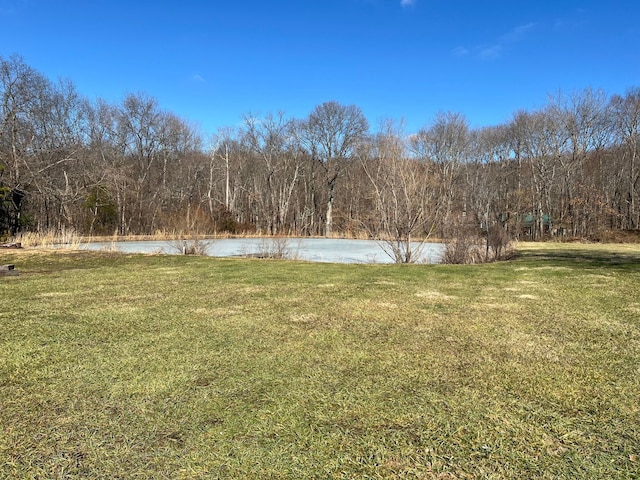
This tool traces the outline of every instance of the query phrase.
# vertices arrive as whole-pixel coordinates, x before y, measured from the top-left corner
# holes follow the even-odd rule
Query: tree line
[[[631,88],[623,95],[611,95],[589,88],[572,94],[556,93],[542,109],[517,111],[505,124],[473,129],[462,113],[441,112],[417,132],[405,132],[401,121],[385,120],[372,128],[359,107],[331,101],[317,105],[304,119],[288,118],[284,113],[244,114],[240,127],[222,128],[207,138],[186,120],[161,108],[156,99],[144,93],[129,93],[117,104],[83,98],[70,80],[51,81],[15,55],[0,60],[0,238],[24,231],[62,231],[69,228],[86,235],[149,234],[159,231],[179,231],[206,234],[252,232],[306,236],[357,235],[389,239],[388,246],[399,256],[409,240],[429,235],[446,238],[472,231],[535,240],[551,236],[597,237],[605,232],[640,229],[640,87]]]

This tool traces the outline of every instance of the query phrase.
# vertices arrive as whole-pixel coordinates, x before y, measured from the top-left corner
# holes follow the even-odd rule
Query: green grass
[[[0,251],[0,264],[14,263],[21,276],[0,278],[0,478],[292,478],[450,479],[463,478],[640,478],[640,246],[525,244],[513,261],[479,266],[337,265],[198,257],[56,252]]]

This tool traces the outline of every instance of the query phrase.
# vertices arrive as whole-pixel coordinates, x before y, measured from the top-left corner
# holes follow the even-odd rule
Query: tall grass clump
[[[50,230],[31,232],[20,232],[15,236],[14,241],[21,243],[23,247],[50,247],[55,246],[59,248],[78,249],[82,241],[82,237],[75,229],[69,228],[63,228],[60,230]]]

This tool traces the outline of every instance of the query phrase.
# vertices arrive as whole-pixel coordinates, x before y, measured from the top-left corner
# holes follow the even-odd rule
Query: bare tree
[[[3,176],[4,189],[8,191],[4,196],[6,204],[5,208],[9,216],[6,222],[11,233],[15,233],[20,226],[24,200],[35,179],[29,172],[32,152],[36,150],[35,144],[36,138],[33,121],[39,106],[39,97],[43,97],[50,87],[47,79],[25,63],[21,57],[14,55],[7,59],[0,56],[0,172]]]
[[[237,150],[237,133],[236,129],[229,127],[221,128],[211,137],[209,156],[210,160],[209,165],[209,170],[207,196],[207,202],[212,217],[215,211],[214,203],[214,196],[216,172],[220,163],[223,172],[224,184],[223,191],[224,191],[222,203],[227,211],[232,211],[234,208],[234,201],[235,197],[232,179],[232,158],[234,150]]]
[[[381,245],[385,252],[397,263],[410,263],[418,260],[424,242],[432,231],[435,222],[434,213],[429,202],[434,200],[435,183],[431,175],[428,165],[408,156],[406,137],[402,129],[402,124],[397,125],[392,121],[384,121],[373,143],[373,151],[362,159],[363,168],[372,185],[375,209],[375,216],[372,223],[375,236],[382,239]],[[414,241],[418,235],[422,237],[418,241]]]
[[[361,110],[355,105],[344,106],[332,100],[316,106],[304,124],[302,139],[309,152],[311,161],[319,165],[324,174],[327,198],[326,197],[325,236],[331,236],[333,223],[333,209],[337,186],[339,178],[346,161],[353,157],[359,144],[363,141],[368,130],[368,123]]]
[[[640,170],[639,166],[640,146],[640,88],[636,87],[627,91],[626,96],[614,95],[611,100],[611,105],[613,113],[613,121],[617,139],[623,147],[623,166],[620,173],[626,175],[627,183],[623,188],[626,192],[624,200],[625,205],[624,218],[624,228],[631,229],[640,228]]]
[[[472,142],[471,161],[464,167],[469,199],[462,219],[469,219],[463,227],[472,238],[481,231],[485,241],[484,262],[490,261],[490,250],[493,250],[493,259],[499,259],[509,240],[509,224],[513,208],[517,213],[518,203],[515,187],[517,183],[514,178],[517,171],[510,159],[509,139],[509,130],[507,126],[487,127],[471,132]]]
[[[266,230],[271,234],[285,233],[286,227],[286,220],[290,210],[294,190],[299,180],[302,163],[302,156],[297,148],[293,121],[285,118],[283,112],[276,115],[268,114],[262,119],[252,115],[245,116],[244,139],[249,149],[261,165],[260,174],[254,178],[254,192],[263,212],[261,216],[265,221]]]
[[[566,96],[560,92],[552,99],[547,114],[554,118],[554,122],[561,128],[566,141],[558,157],[562,180],[559,210],[560,218],[567,224],[572,235],[586,235],[588,227],[586,223],[587,218],[588,203],[585,198],[590,192],[585,182],[584,166],[588,155],[603,148],[607,143],[609,137],[607,119],[607,100],[604,92],[587,89],[581,92]]]
[[[157,100],[142,93],[127,95],[116,113],[118,140],[123,156],[132,164],[134,178],[133,187],[133,202],[130,207],[130,214],[127,223],[134,222],[137,230],[149,233],[162,224],[159,218],[172,202],[173,193],[166,180],[170,177],[169,170],[172,166],[176,167],[181,160],[196,151],[201,151],[201,140],[195,129],[173,114],[160,110]],[[192,204],[191,193],[184,193],[187,197],[187,214]],[[193,182],[192,177],[186,181]]]
[[[32,208],[42,213],[36,217],[42,221],[41,228],[60,228],[73,223],[74,205],[82,195],[83,182],[73,175],[74,165],[79,160],[78,153],[82,150],[83,132],[83,117],[82,100],[72,83],[68,79],[53,83],[26,65],[20,57],[14,56],[7,60],[0,58],[0,163],[8,178],[8,187],[13,193],[11,197],[15,216],[12,228],[14,232],[20,225],[23,201],[28,200]]]
[[[130,230],[129,221],[129,198],[133,189],[133,165],[127,161],[125,153],[126,146],[122,141],[118,131],[119,108],[99,98],[95,103],[86,105],[88,121],[87,141],[87,158],[90,162],[89,175],[89,196],[86,201],[86,206],[90,214],[88,221],[89,233],[93,234],[96,227],[103,233],[114,233],[125,234]],[[104,216],[103,211],[110,212],[115,209],[115,216],[110,213]]]
[[[521,113],[518,119],[519,127],[524,135],[523,151],[531,178],[531,187],[529,203],[529,212],[526,218],[531,218],[531,231],[529,232],[533,239],[540,239],[548,228],[556,202],[558,163],[559,158],[565,150],[567,139],[562,126],[554,115],[547,109],[529,113]]]
[[[451,221],[453,206],[462,164],[467,160],[470,140],[468,123],[462,114],[449,112],[445,113],[439,112],[429,127],[421,129],[412,139],[412,149],[415,156],[421,160],[433,162],[437,166],[440,186],[439,202],[444,234],[450,233],[448,227]]]

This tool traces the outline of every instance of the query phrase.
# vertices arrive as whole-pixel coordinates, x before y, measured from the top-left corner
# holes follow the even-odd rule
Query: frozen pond
[[[346,263],[393,263],[392,259],[383,250],[381,242],[370,240],[303,238],[275,239],[271,238],[237,238],[231,239],[200,240],[206,246],[206,254],[213,257],[261,256],[266,252],[283,251],[285,258],[297,259],[315,262]],[[81,248],[93,250],[112,249],[128,253],[156,253],[177,254],[181,253],[181,243],[177,241],[124,241],[120,242],[98,242],[82,244]],[[418,262],[425,263],[439,263],[442,257],[444,246],[438,243],[426,243],[421,246]],[[419,248],[419,243],[414,245]]]

